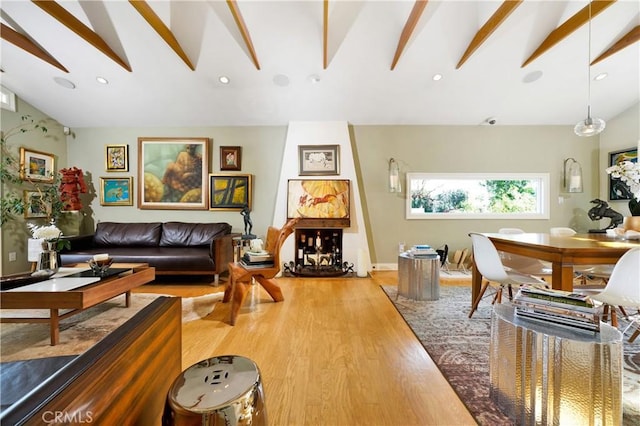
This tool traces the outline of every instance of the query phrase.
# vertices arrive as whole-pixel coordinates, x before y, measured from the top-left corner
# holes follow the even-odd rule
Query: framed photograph
[[[210,194],[209,199],[209,210],[219,210],[240,211],[246,206],[251,210],[252,196],[252,175],[248,174],[209,174],[209,181]]]
[[[125,172],[129,170],[128,157],[128,145],[124,144],[125,145],[106,145],[105,166],[107,172]]]
[[[118,178],[100,177],[100,204],[104,206],[133,206],[133,201],[132,193],[133,189],[133,177],[122,177]]]
[[[220,146],[220,170],[225,171],[241,171],[241,146]]]
[[[299,157],[299,175],[313,175],[317,176],[326,175],[339,175],[339,145],[301,145],[298,147]]]
[[[51,154],[37,151],[22,147],[20,149],[20,177],[24,180],[35,182],[40,182],[51,183],[54,181],[55,165],[55,157]]]
[[[24,190],[23,195],[25,203],[24,217],[28,219],[33,218],[45,218],[49,215],[46,213],[52,209],[49,202],[44,200],[42,195],[39,191]]]
[[[287,218],[296,218],[335,219],[345,219],[350,217],[350,180],[305,180],[293,179],[288,181],[287,204]]]
[[[157,138],[139,137],[138,142],[138,207],[142,209],[207,210],[207,180],[209,169],[209,138]]]
[[[614,178],[609,175],[609,199],[614,201],[617,200],[630,200],[633,196],[626,184],[618,178]],[[623,161],[629,161],[637,163],[638,159],[638,152],[637,148],[630,148],[623,150],[609,153],[609,166],[613,166]]]

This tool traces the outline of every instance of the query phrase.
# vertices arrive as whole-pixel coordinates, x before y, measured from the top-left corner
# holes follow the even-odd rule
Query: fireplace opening
[[[339,228],[296,228],[295,233],[295,248],[294,260],[285,266],[285,271],[295,276],[318,276],[316,277],[339,276],[344,275],[353,271],[353,265],[343,261],[342,255],[343,251],[342,244],[343,230]]]

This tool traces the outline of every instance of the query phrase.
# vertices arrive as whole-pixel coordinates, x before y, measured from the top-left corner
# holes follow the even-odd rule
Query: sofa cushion
[[[160,247],[193,247],[206,245],[210,245],[212,240],[216,238],[221,237],[231,232],[231,225],[224,223],[196,223],[174,222],[165,222],[162,227],[162,233],[160,243]]]
[[[131,223],[109,222],[99,222],[96,227],[96,231],[94,235],[94,242],[95,246],[99,247],[120,246],[118,247],[129,246],[158,246],[160,239],[162,223]]]

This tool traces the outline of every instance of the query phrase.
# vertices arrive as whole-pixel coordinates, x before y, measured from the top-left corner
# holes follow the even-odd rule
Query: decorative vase
[[[625,218],[623,225],[623,226],[625,230],[632,230],[640,232],[640,216],[630,216]]]
[[[42,274],[53,275],[59,270],[58,254],[56,250],[47,249],[40,253],[37,263],[36,268],[36,272]]]
[[[57,226],[62,232],[64,236],[75,236],[80,235],[80,230],[82,223],[83,219],[83,215],[81,211],[77,210],[73,210],[69,211],[62,211],[57,221]]]

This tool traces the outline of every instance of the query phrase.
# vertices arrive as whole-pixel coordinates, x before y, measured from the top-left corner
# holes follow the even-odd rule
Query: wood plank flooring
[[[274,303],[259,286],[253,286],[247,302],[240,311],[235,328],[228,325],[229,305],[218,303],[213,313],[204,319],[183,324],[183,370],[201,360],[215,356],[229,354],[245,356],[255,361],[261,370],[270,425],[476,425],[474,420],[382,290],[379,284],[397,284],[397,271],[380,271],[367,278],[278,278],[285,297],[285,302]],[[135,291],[162,293],[190,297],[224,290],[223,286],[192,283],[174,284],[166,283],[146,285]]]

